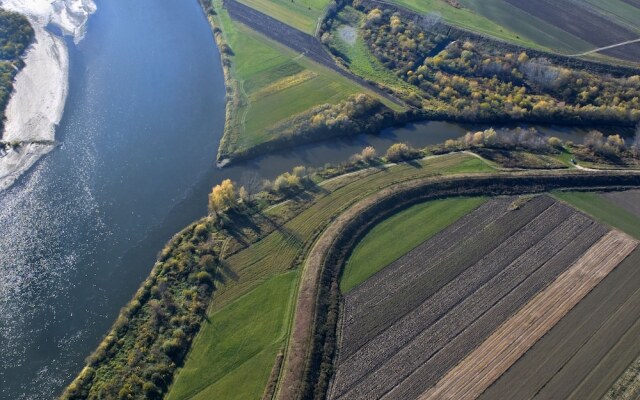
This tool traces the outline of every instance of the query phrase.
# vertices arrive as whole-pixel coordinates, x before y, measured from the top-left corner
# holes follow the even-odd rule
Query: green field
[[[297,29],[312,35],[315,33],[318,21],[324,13],[324,11],[330,2],[330,0],[238,0],[242,3],[264,13],[289,25]]]
[[[462,4],[474,13],[491,21],[499,26],[516,34],[516,39],[520,38],[534,47],[550,50],[562,53],[577,53],[594,48],[591,44],[541,19],[527,13],[503,0],[486,0],[479,2],[471,0],[461,0]],[[517,43],[519,42],[481,30],[480,31]],[[473,27],[465,26],[467,28],[473,29]]]
[[[304,112],[315,106],[329,103],[336,104],[357,93],[366,93],[377,96],[354,82],[314,62],[271,40],[243,25],[233,22],[226,11],[221,6],[218,0],[213,3],[218,14],[216,17],[221,26],[225,40],[233,52],[231,71],[232,78],[238,82],[240,99],[239,106],[227,128],[228,136],[226,153],[245,150],[251,147],[278,137],[278,132],[269,129],[293,116]],[[382,99],[388,105],[392,104],[388,100]]]
[[[450,5],[445,0],[392,0],[392,2],[410,9],[423,13],[437,13],[448,23],[467,29],[490,35],[506,41],[529,47],[538,48],[543,47],[533,40],[511,30],[506,27],[501,25],[499,21],[494,21],[466,7],[460,8],[456,8]],[[487,0],[490,2],[499,0]]]
[[[620,230],[636,238],[640,239],[640,219],[634,215],[601,196],[596,193],[584,192],[558,192],[553,194],[555,197],[572,205],[590,215],[597,220]]]
[[[185,367],[179,373],[167,399],[238,399],[259,398],[265,388],[276,354],[283,345],[286,332],[286,319],[290,312],[292,295],[298,275],[297,271],[291,271],[271,278],[246,295],[241,297],[217,312],[211,314],[209,323],[201,332],[193,345],[200,350],[192,352]],[[202,371],[208,372],[203,376]],[[239,380],[244,384],[238,385]]]
[[[384,187],[403,181],[444,174],[486,172],[495,171],[481,160],[464,153],[419,161],[420,167],[409,164],[401,164],[381,169],[374,169],[329,180],[320,184],[320,189],[308,194],[314,197],[304,199],[303,211],[297,201],[289,201],[270,209],[267,213],[272,218],[291,213],[291,218],[277,229],[249,247],[225,259],[225,267],[233,278],[217,286],[212,303],[208,323],[203,326],[182,369],[179,373],[169,395],[168,399],[185,399],[198,394],[204,398],[228,398],[227,393],[243,390],[240,395],[245,399],[260,398],[278,352],[289,326],[292,310],[289,306],[293,288],[290,284],[297,285],[298,267],[302,261],[300,257],[326,225],[349,206]],[[279,310],[268,318],[262,318],[264,313],[272,308]],[[254,377],[249,383],[246,376]],[[240,352],[228,351],[241,348]]]
[[[340,283],[340,288],[343,293],[348,292],[383,268],[450,225],[485,202],[487,198],[477,197],[469,198],[463,197],[431,201],[417,205],[402,211],[385,220],[373,228],[356,247],[346,265]]]
[[[563,54],[575,54],[590,50],[595,47],[589,42],[564,30],[560,26],[556,26],[540,18],[529,14],[504,0],[458,0],[463,8],[457,8],[450,5],[444,0],[391,0],[395,3],[419,12],[428,13],[432,12],[440,14],[445,21],[453,25],[495,37],[512,43],[537,49],[554,51]],[[585,8],[590,8],[613,23],[640,32],[640,26],[637,22],[640,18],[640,9],[632,6],[622,0],[585,0]],[[595,54],[589,57],[612,61],[607,56]]]

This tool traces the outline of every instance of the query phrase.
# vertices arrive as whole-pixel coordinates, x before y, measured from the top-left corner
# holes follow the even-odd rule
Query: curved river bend
[[[212,185],[228,177],[241,182],[276,176],[296,165],[321,166],[328,162],[340,162],[369,144],[381,150],[400,140],[423,146],[464,135],[466,127],[436,121],[384,132],[379,136],[364,136],[301,147],[222,170],[214,169],[215,156],[224,121],[224,89],[220,63],[210,29],[196,0],[136,0],[97,0],[98,12],[91,18],[85,39],[76,47],[70,42],[70,87],[65,113],[56,137],[65,144],[47,156],[0,197],[0,399],[45,399],[54,397],[70,381],[153,265],[157,253],[174,232],[206,213],[206,195]],[[580,130],[569,135],[579,137]]]

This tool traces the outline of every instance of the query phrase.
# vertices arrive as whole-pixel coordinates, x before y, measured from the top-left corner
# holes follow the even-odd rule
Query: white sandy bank
[[[46,30],[47,25],[56,25],[67,35],[73,36],[76,43],[82,39],[88,17],[97,9],[93,0],[0,0],[0,7],[23,14],[30,20],[35,32],[35,43],[28,49],[25,59],[26,66],[19,72],[14,83],[14,90],[5,112],[7,118],[2,136],[2,141],[24,143],[19,148],[6,151],[0,150],[0,191],[12,185],[19,176],[33,165],[40,157],[53,149],[54,145],[33,144],[32,141],[55,141],[55,129],[62,117],[68,89],[68,53],[64,40]]]

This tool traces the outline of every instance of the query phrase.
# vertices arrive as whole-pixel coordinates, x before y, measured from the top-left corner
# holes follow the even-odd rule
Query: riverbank
[[[491,123],[509,124],[547,123],[573,125],[612,125],[631,128],[640,118],[634,108],[634,100],[616,87],[637,84],[634,78],[612,78],[637,70],[617,66],[606,69],[601,64],[558,57],[548,60],[549,55],[531,50],[515,63],[511,52],[515,48],[504,48],[501,43],[476,36],[464,36],[456,31],[439,44],[427,41],[420,45],[425,48],[435,47],[426,53],[409,54],[402,67],[386,69],[386,73],[402,77],[404,87],[412,87],[411,92],[401,93],[368,73],[358,74],[349,63],[338,57],[323,63],[334,65],[343,64],[342,75],[351,77],[352,90],[367,91],[366,87],[357,85],[358,81],[377,82],[377,91],[370,93],[390,109],[380,125],[378,114],[364,115],[360,122],[371,127],[368,133],[374,133],[385,127],[395,127],[418,121],[446,121],[478,124]],[[342,106],[349,100],[341,95],[324,98],[321,105],[307,108],[300,105],[310,100],[301,87],[314,80],[301,61],[307,58],[326,58],[328,53],[317,38],[297,31],[293,44],[276,33],[284,29],[286,21],[270,18],[266,10],[256,6],[249,17],[231,11],[238,3],[200,0],[201,4],[209,19],[223,59],[227,90],[225,134],[218,151],[219,167],[304,143],[364,132],[332,127],[331,132],[309,129],[314,110],[327,105]],[[492,72],[479,67],[481,77],[475,77],[473,71],[461,70],[449,76],[452,67],[429,66],[423,55],[431,56],[447,47],[453,55],[456,39],[470,40],[477,44],[473,60],[487,59],[498,65],[520,66],[516,76],[491,80]],[[576,94],[585,88],[579,85],[571,89],[576,93],[559,93],[553,84],[548,88],[529,72],[531,68],[543,68],[558,74],[558,80],[570,76],[572,81],[588,80],[590,85],[603,88],[599,99],[579,99]],[[393,53],[393,49],[375,50],[384,53],[375,55],[371,44],[362,44],[368,59],[399,59],[404,56]],[[344,3],[325,16],[322,24],[325,36],[332,36],[331,26]],[[407,34],[415,36],[424,33],[424,38],[432,36],[405,21]],[[389,103],[385,96],[378,96],[379,92],[393,93],[393,98],[404,100],[405,107]],[[309,44],[307,53],[297,54],[298,41]],[[459,84],[461,92],[470,91],[475,95],[467,98],[450,88]],[[617,106],[613,99],[614,95],[623,96],[625,101]],[[254,65],[269,65],[268,74],[261,68],[256,73]],[[440,77],[433,83],[426,75]],[[584,68],[590,72],[577,71],[576,67]],[[442,87],[451,87],[442,94]],[[595,100],[604,104],[595,107]],[[359,27],[355,34],[363,35]],[[259,29],[266,23],[270,28]],[[460,60],[450,57],[453,63]],[[403,47],[399,43],[392,48]]]
[[[41,158],[55,147],[52,143],[55,139],[55,130],[62,117],[68,91],[68,75],[69,63],[68,52],[64,38],[46,29],[51,25],[60,29],[64,35],[71,36],[76,44],[83,38],[88,17],[97,10],[93,0],[66,0],[52,4],[36,0],[1,0],[0,7],[25,15],[35,31],[35,41],[28,50],[24,58],[25,66],[16,76],[13,92],[6,109],[6,122],[2,140],[9,143],[19,143],[21,146],[11,146],[0,155],[0,191],[9,187]]]

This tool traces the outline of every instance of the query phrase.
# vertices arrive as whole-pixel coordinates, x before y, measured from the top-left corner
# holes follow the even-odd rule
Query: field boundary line
[[[420,397],[421,400],[450,398],[459,400],[476,399],[496,380],[558,322],[630,254],[638,245],[638,241],[619,231],[613,230],[603,237],[566,271],[504,323],[476,349],[446,375],[433,387],[424,392]]]
[[[458,196],[539,193],[557,189],[609,187],[611,188],[636,187],[640,185],[640,174],[633,172],[586,172],[574,171],[512,172],[473,174],[461,174],[444,177],[439,176],[414,179],[392,185],[358,201],[341,212],[320,235],[308,252],[303,265],[291,334],[286,351],[282,374],[276,398],[288,400],[300,398],[305,371],[310,361],[309,356],[314,350],[313,334],[318,313],[317,304],[320,288],[321,276],[325,268],[340,268],[336,264],[344,247],[350,246],[358,227],[371,223],[382,208],[407,203],[413,204],[434,198]]]
[[[640,38],[636,38],[638,39],[634,39],[618,43],[611,45],[598,48],[581,53],[577,54],[568,55],[568,57],[578,57],[587,55],[600,52],[601,51],[619,47],[631,44],[640,42]]]

